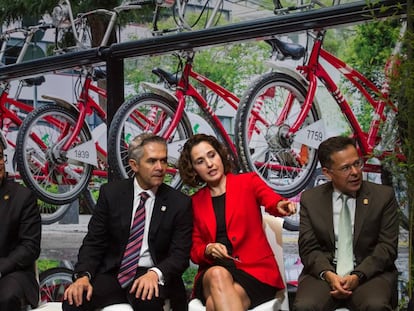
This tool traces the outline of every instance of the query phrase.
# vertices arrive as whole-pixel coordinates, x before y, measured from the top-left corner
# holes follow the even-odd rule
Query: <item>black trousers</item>
[[[165,299],[165,295],[163,286],[160,286],[160,295],[148,301],[149,300],[144,301],[140,299],[136,299],[133,295],[129,294],[129,287],[123,289],[119,284],[116,275],[107,273],[109,274],[97,274],[92,282],[93,290],[91,301],[86,301],[86,293],[84,293],[83,304],[78,307],[71,305],[66,301],[64,301],[62,307],[63,311],[93,311],[98,308],[102,308],[113,304],[124,303],[128,303],[133,307],[134,311],[163,311],[163,307]]]
[[[10,274],[5,276],[0,279],[0,311],[21,310],[22,305],[28,304],[25,296],[24,291],[20,283]]]

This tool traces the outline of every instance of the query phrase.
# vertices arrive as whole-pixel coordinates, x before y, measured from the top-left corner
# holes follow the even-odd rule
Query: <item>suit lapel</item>
[[[322,197],[322,201],[319,206],[320,212],[321,220],[324,224],[324,227],[326,227],[327,232],[326,232],[329,237],[330,243],[331,243],[331,247],[334,248],[335,246],[334,226],[333,223],[333,207],[332,202],[333,188],[331,183],[330,183],[326,185],[326,187],[324,193]],[[328,207],[327,209],[325,208]]]
[[[134,198],[134,189],[133,184],[134,180],[133,178],[128,180],[129,182],[122,186],[121,190],[122,196],[121,194],[122,201],[114,205],[121,209],[120,218],[120,223],[121,223],[120,227],[122,231],[122,236],[126,237],[126,241],[129,236],[130,227],[132,219],[132,215]]]
[[[150,235],[152,235],[156,233],[158,229],[161,222],[163,216],[167,210],[168,209],[167,194],[167,189],[165,185],[161,184],[157,191],[156,195],[155,196],[155,200],[150,223],[150,232],[149,230]]]
[[[11,184],[6,181],[4,181],[4,185],[1,187],[0,188],[0,212],[3,207],[5,212],[10,206],[9,206],[13,195],[17,195],[16,194],[14,191],[12,194],[12,189]]]
[[[203,215],[203,222],[205,227],[208,231],[209,237],[211,237],[211,241],[216,239],[216,234],[217,226],[216,219],[211,196],[210,191],[208,187],[204,187],[204,188],[200,190],[197,194],[197,203],[196,208],[200,211],[200,215]],[[227,193],[226,196],[226,206],[227,204]]]
[[[364,187],[364,183],[363,183],[359,192],[357,195],[356,202],[356,206],[354,224],[354,245],[355,245],[361,232],[364,221],[368,212],[370,208],[369,191]]]

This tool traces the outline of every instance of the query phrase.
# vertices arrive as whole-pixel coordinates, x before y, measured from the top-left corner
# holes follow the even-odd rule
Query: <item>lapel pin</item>
[[[364,205],[368,205],[368,200],[369,199],[365,198],[364,197],[363,202]]]
[[[167,208],[166,206],[162,206],[161,209],[162,212],[165,212]]]
[[[7,200],[11,197],[7,194],[5,195],[4,195],[3,199],[6,200]]]

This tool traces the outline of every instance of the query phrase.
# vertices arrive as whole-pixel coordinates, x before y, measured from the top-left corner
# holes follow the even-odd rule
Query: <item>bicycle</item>
[[[69,268],[65,267],[54,267],[56,268],[51,268],[40,273],[39,278],[40,301],[39,305],[49,302],[63,302],[64,292],[69,285],[72,284],[72,278],[73,270]]]
[[[399,149],[396,135],[389,137],[392,141],[381,140],[381,128],[386,125],[386,121],[392,122],[398,110],[389,97],[388,79],[379,88],[360,73],[324,49],[322,46],[325,30],[318,30],[314,32],[308,32],[308,42],[312,42],[308,56],[295,70],[286,67],[275,65],[273,71],[262,76],[252,83],[242,98],[236,116],[236,143],[243,171],[255,171],[271,179],[279,193],[289,196],[293,196],[301,192],[311,180],[318,162],[316,154],[318,144],[327,138],[318,104],[315,95],[319,78],[332,96],[348,122],[352,131],[352,135],[357,141],[359,154],[364,160],[364,172],[381,173],[382,167],[380,161],[392,155],[403,161],[404,156]],[[325,64],[329,64],[338,71],[359,90],[368,103],[373,107],[373,117],[368,132],[364,132],[345,97],[327,70]],[[300,59],[306,55],[306,49],[297,44],[287,44],[275,38],[275,46],[280,54],[280,58],[293,58]],[[386,73],[393,65],[389,63],[386,68]]]
[[[240,99],[234,94],[209,79],[194,71],[192,66],[195,52],[191,51],[183,51],[179,58],[183,57],[185,61],[180,77],[176,74],[167,72],[159,68],[155,68],[152,72],[156,75],[165,83],[166,87],[145,82],[141,85],[150,91],[135,96],[123,103],[114,116],[109,130],[108,141],[108,160],[116,178],[124,178],[131,177],[133,173],[128,164],[127,153],[129,141],[138,134],[142,132],[151,132],[167,139],[168,145],[168,171],[170,183],[177,188],[181,187],[181,182],[176,165],[179,155],[179,151],[182,145],[193,133],[190,121],[185,109],[187,105],[187,97],[191,97],[194,102],[204,113],[208,122],[218,135],[228,146],[232,156],[237,164],[237,156],[236,149],[229,135],[207,100],[190,82],[190,78],[194,79],[221,98],[235,110]],[[170,90],[175,90],[172,94]]]
[[[120,179],[132,177],[133,173],[128,164],[128,145],[130,140],[138,134],[144,132],[150,132],[166,138],[168,145],[168,160],[167,179],[173,187],[180,188],[182,184],[176,164],[183,144],[193,133],[189,116],[186,111],[190,99],[203,113],[203,117],[209,124],[214,133],[228,148],[236,166],[238,166],[238,156],[236,147],[231,137],[215,113],[207,98],[205,98],[189,80],[194,80],[222,99],[234,110],[238,109],[239,98],[234,94],[206,77],[194,71],[193,65],[195,51],[184,51],[176,56],[185,60],[182,68],[176,73],[170,73],[156,67],[152,72],[162,80],[166,87],[146,82],[142,83],[143,87],[150,91],[135,96],[123,103],[114,116],[109,130],[108,141],[108,160],[115,177]],[[298,227],[292,219],[285,217],[284,229],[297,231]]]
[[[75,85],[76,104],[72,104],[60,98],[48,96],[42,97],[51,102],[36,109],[29,114],[22,124],[17,139],[17,164],[24,182],[43,200],[52,204],[67,204],[72,202],[82,194],[89,211],[93,210],[95,203],[96,192],[100,184],[107,179],[106,146],[99,142],[94,132],[98,132],[99,137],[106,133],[106,113],[93,97],[106,98],[106,90],[92,82],[105,78],[105,72],[97,67],[85,67],[80,70]],[[87,19],[94,14],[103,14],[110,17],[110,21],[99,46],[105,46],[109,40],[111,32],[114,27],[119,12],[140,7],[131,5],[118,7],[113,10],[99,9],[79,14],[75,20],[69,0],[63,0],[53,9],[53,19],[59,33],[71,30],[75,39],[75,45],[69,49],[60,48],[56,41],[56,53],[62,53],[72,49],[84,49],[89,47],[92,39],[88,29]],[[96,115],[102,124],[92,131],[85,119],[92,114]],[[64,23],[68,18],[69,24]]]
[[[93,83],[95,81],[104,77],[105,73],[97,68],[89,67],[80,71],[79,76],[75,84],[75,92],[77,96],[77,103],[73,105],[61,99],[48,96],[42,96],[46,99],[51,100],[55,104],[46,104],[37,108],[27,115],[21,126],[17,137],[16,158],[18,167],[23,180],[42,200],[54,204],[68,204],[83,194],[89,209],[92,210],[94,206],[94,196],[91,192],[94,188],[88,188],[93,181],[100,183],[107,178],[106,146],[101,145],[95,137],[86,120],[87,116],[94,114],[100,118],[102,126],[98,129],[106,133],[106,113],[91,95],[96,94],[102,97],[106,97],[106,91]]]
[[[93,209],[96,195],[90,193],[88,186],[94,185],[93,193],[98,191],[99,185],[107,179],[107,159],[106,149],[93,139],[92,132],[85,120],[87,115],[95,114],[101,119],[102,124],[106,124],[106,113],[91,96],[91,92],[95,93],[102,97],[106,97],[105,90],[93,84],[92,80],[96,72],[91,67],[83,69],[78,81],[84,76],[84,83],[78,82],[77,84],[81,89],[77,97],[77,103],[73,105],[61,99],[47,96],[43,98],[50,100],[55,104],[40,107],[29,114],[22,125],[17,138],[17,163],[23,179],[28,186],[44,201],[54,204],[67,204],[78,198],[80,194],[84,192],[88,209]],[[91,41],[91,36],[86,34],[90,31],[86,21],[88,17],[94,14],[105,14],[111,16],[104,36],[98,45],[103,46],[107,44],[119,12],[132,9],[140,8],[142,4],[147,4],[151,2],[139,2],[135,5],[121,5],[113,10],[99,9],[80,14],[74,20],[69,0],[62,0],[54,11],[57,16],[54,20],[57,24],[68,15],[70,22],[69,27],[74,34],[76,43],[75,48],[88,48],[87,43]],[[155,16],[152,27],[156,27],[157,14]],[[59,48],[56,52],[60,53],[66,51]],[[161,1],[157,6],[166,6]]]
[[[1,91],[0,98],[0,127],[8,143],[8,148],[4,151],[8,159],[6,163],[6,169],[8,173],[8,178],[14,179],[18,182],[22,182],[21,176],[19,172],[16,168],[16,140],[20,126],[28,114],[34,109],[32,105],[26,103],[19,100],[19,97],[24,87],[31,87],[40,85],[45,82],[44,76],[40,76],[19,80],[14,96],[10,95],[11,84],[7,81],[0,81],[0,87]],[[10,38],[13,33],[22,33],[24,37],[22,46],[16,61],[16,63],[22,62],[27,50],[31,43],[34,34],[38,31],[44,31],[53,27],[49,24],[41,23],[41,24],[25,28],[18,28],[7,30],[0,35],[2,42],[0,53],[0,60],[3,59],[8,48],[7,44]],[[42,224],[50,224],[61,219],[69,208],[70,204],[57,205],[38,199],[39,210],[41,214]]]

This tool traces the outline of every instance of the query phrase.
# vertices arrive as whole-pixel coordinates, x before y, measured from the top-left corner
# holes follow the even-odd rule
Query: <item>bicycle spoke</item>
[[[109,138],[110,140],[109,147],[115,149],[109,152],[109,162],[118,177],[122,178],[131,177],[133,173],[128,164],[128,146],[130,141],[138,134],[144,132],[150,132],[166,138],[168,144],[168,170],[165,178],[165,182],[170,185],[177,188],[181,186],[181,180],[176,167],[178,150],[180,143],[186,140],[191,134],[191,126],[185,115],[174,129],[172,123],[175,112],[174,109],[174,104],[164,97],[153,94],[146,93],[135,97],[123,104],[114,117],[110,131]],[[166,137],[167,133],[172,133]]]
[[[270,73],[258,79],[241,100],[239,109],[236,118],[237,127],[236,142],[244,170],[249,171],[255,171],[274,189],[281,194],[287,196],[293,196],[305,188],[310,179],[317,162],[315,149],[295,141],[295,128],[302,129],[315,122],[320,118],[313,109],[310,114],[301,119],[302,106],[306,92],[302,86],[290,77],[279,73]]]
[[[25,184],[29,187],[44,201],[48,203],[60,205],[69,203],[77,199],[80,193],[87,187],[91,172],[91,165],[87,163],[72,159],[67,157],[68,151],[90,140],[90,133],[83,127],[77,137],[70,141],[73,132],[78,121],[78,116],[71,111],[56,105],[47,105],[39,108],[30,113],[24,121],[18,135],[17,153],[17,160],[19,171]]]

